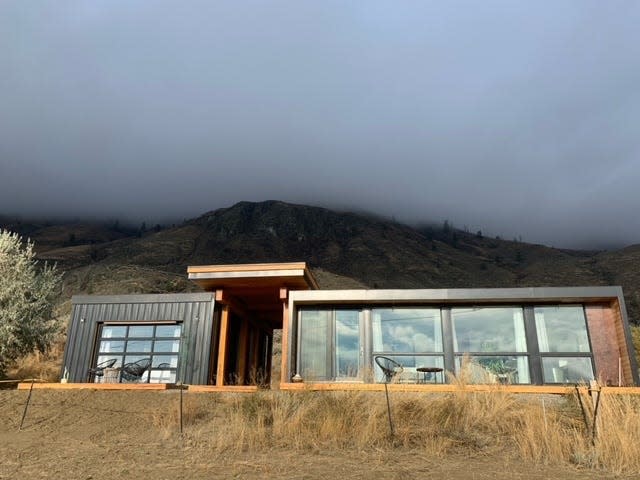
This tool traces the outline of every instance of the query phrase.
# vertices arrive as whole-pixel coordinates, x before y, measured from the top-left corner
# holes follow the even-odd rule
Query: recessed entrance
[[[288,293],[290,289],[317,289],[317,284],[304,263],[285,263],[280,264],[225,265],[221,266],[197,266],[188,268],[189,278],[206,290],[215,292],[216,311],[213,340],[211,345],[209,383],[215,385],[248,385],[269,386],[271,382],[274,331],[286,327]],[[283,352],[287,336],[283,331]]]

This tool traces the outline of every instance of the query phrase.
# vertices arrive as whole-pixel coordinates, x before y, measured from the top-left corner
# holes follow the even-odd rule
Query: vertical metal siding
[[[74,298],[63,360],[62,373],[68,368],[70,382],[84,382],[87,378],[87,373],[93,362],[95,355],[94,349],[100,324],[108,321],[131,322],[144,322],[175,321],[183,324],[183,336],[180,348],[183,360],[180,370],[178,380],[194,384],[206,384],[211,346],[214,305],[214,297],[212,293],[199,294],[144,295],[92,297],[88,296]]]

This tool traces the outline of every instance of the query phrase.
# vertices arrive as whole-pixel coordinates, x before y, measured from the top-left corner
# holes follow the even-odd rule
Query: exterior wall
[[[68,369],[70,382],[87,382],[87,373],[94,360],[96,340],[100,324],[104,322],[118,322],[137,323],[167,321],[182,322],[183,330],[180,348],[180,358],[178,374],[178,380],[190,384],[207,384],[209,360],[213,330],[214,308],[214,294],[210,293],[196,294],[142,295],[100,296],[74,296],[71,318],[69,323],[62,370]]]
[[[598,380],[607,385],[618,385],[620,359],[628,357],[625,344],[620,344],[615,324],[620,324],[619,315],[611,305],[586,305],[585,309],[593,354]],[[627,384],[632,382],[628,371],[622,375],[622,383]]]
[[[537,305],[584,305],[596,379],[618,386],[619,365],[622,366],[622,385],[639,385],[638,373],[631,341],[621,287],[568,287],[564,288],[469,289],[423,290],[359,290],[291,292],[289,301],[288,330],[288,349],[282,354],[287,355],[287,368],[282,377],[290,379],[296,368],[297,323],[298,309],[304,306],[332,307],[347,306],[370,308],[380,305],[440,306],[446,313],[447,307],[465,305],[481,306],[502,305],[522,305],[530,309]],[[534,362],[530,365],[532,383],[542,383],[541,367]],[[537,341],[534,334],[529,340],[529,348],[536,347]],[[528,351],[534,358],[541,358],[537,348]],[[571,357],[567,352],[560,355]],[[545,353],[545,357],[554,356]]]

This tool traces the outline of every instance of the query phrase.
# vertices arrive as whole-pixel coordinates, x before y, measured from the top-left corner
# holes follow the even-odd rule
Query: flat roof
[[[272,263],[192,266],[187,267],[188,278],[206,290],[213,290],[221,288],[276,288],[285,287],[300,290],[319,289],[318,284],[305,262],[291,262],[287,263]]]
[[[589,301],[590,302],[618,300],[622,304],[622,288],[618,286],[605,286],[603,287],[533,287],[511,288],[469,288],[447,289],[380,289],[298,291],[290,292],[290,300],[294,303],[387,303],[391,304],[414,303],[476,303],[480,304],[514,302],[556,301],[564,303]]]

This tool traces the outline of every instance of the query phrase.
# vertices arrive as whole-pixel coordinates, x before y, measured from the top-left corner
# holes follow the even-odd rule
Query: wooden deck
[[[138,384],[132,383],[128,384],[116,383],[55,383],[33,382],[33,389],[68,390],[76,390],[80,389],[89,390],[113,390],[160,391],[178,389],[181,387],[175,384]],[[184,385],[185,389],[190,392],[211,393],[221,392],[236,393],[253,393],[258,391],[258,386],[243,386],[227,385],[223,386],[207,385]],[[17,390],[28,390],[32,387],[32,382],[21,382],[17,384]]]
[[[575,390],[575,386],[527,385],[470,385],[460,386],[452,384],[388,384],[389,391],[396,392],[450,393],[463,391],[470,392],[500,392],[520,394],[572,394]],[[51,383],[33,382],[33,389],[71,390],[86,389],[90,390],[118,390],[159,391],[179,389],[180,385],[172,384],[142,384],[96,383]],[[342,383],[280,383],[280,390],[293,392],[314,391],[384,391],[384,384]],[[219,386],[213,385],[183,385],[188,392],[199,393],[256,393],[261,389],[256,386],[228,385]],[[600,391],[604,394],[623,395],[640,395],[640,387],[602,387]],[[17,385],[17,390],[30,390],[32,382],[22,382]],[[590,387],[580,386],[581,391],[587,392]]]
[[[575,391],[575,386],[553,385],[499,385],[495,384],[479,385],[467,385],[461,386],[453,384],[388,384],[388,390],[394,392],[448,393],[461,391],[476,392],[501,392],[523,394],[569,394]],[[279,389],[289,391],[384,391],[384,384],[343,383],[281,383]],[[640,387],[602,387],[602,394],[617,394],[640,395]],[[589,387],[583,385],[580,390],[587,391]]]

